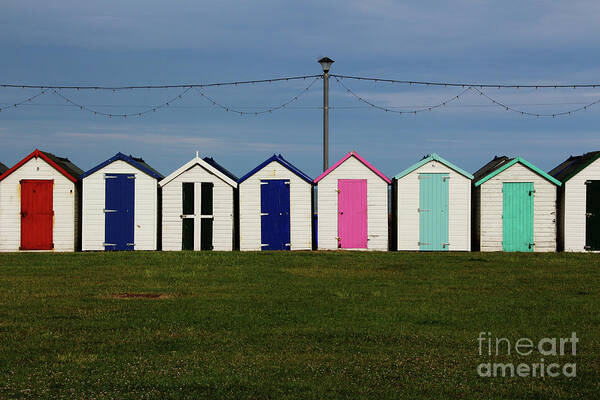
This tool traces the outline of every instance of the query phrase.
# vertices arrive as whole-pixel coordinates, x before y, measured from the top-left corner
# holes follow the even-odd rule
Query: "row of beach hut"
[[[600,151],[569,158],[548,173],[521,158],[496,157],[472,175],[436,154],[429,155],[390,179],[355,152],[350,152],[314,180],[279,155],[274,155],[239,179],[211,158],[195,157],[166,178],[140,158],[118,153],[85,173],[67,159],[37,149],[10,169],[0,163],[0,251],[37,250],[47,251],[192,250],[300,250],[323,249],[446,251],[596,251],[600,250]]]

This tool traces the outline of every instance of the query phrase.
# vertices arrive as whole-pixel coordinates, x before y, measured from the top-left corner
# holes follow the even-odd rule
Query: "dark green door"
[[[195,234],[194,235],[195,227],[195,192],[195,187],[194,183],[185,182],[182,186],[182,250],[194,250]]]
[[[533,223],[534,213],[534,186],[533,182],[505,182],[503,185],[503,251],[508,251],[529,252],[533,251],[534,243],[533,235],[534,231]]]
[[[200,236],[201,240],[200,247],[201,250],[213,250],[213,192],[214,184],[209,182],[203,182],[201,185],[201,217]]]
[[[448,230],[449,226],[448,204],[449,200],[449,175],[444,173],[423,173],[418,175],[420,188],[419,193],[419,249],[423,251],[445,251],[449,250]]]
[[[595,251],[600,250],[600,181],[586,181],[586,243],[585,248],[586,250]]]

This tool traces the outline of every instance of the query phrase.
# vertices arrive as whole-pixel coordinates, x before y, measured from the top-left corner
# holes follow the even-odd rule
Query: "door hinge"
[[[259,214],[262,216],[268,216],[269,214],[270,213],[262,212]]]
[[[103,243],[103,246],[117,246],[117,244],[107,243]]]
[[[269,246],[269,244],[261,244],[261,247]]]
[[[449,247],[450,245],[450,243],[442,243],[442,247]]]
[[[586,180],[585,183],[587,185],[592,183],[592,181],[590,180]]]
[[[431,245],[431,243],[420,242],[419,240],[418,245],[418,246],[427,245]]]
[[[136,179],[135,175],[133,176],[128,176],[127,179]]]
[[[585,247],[584,245],[584,250],[591,251],[592,249],[592,247],[588,245],[586,245]]]
[[[589,213],[589,212],[584,215],[588,218],[594,216],[594,214],[593,213]]]
[[[336,189],[335,190],[337,193],[341,193],[341,190],[340,189]]]
[[[288,182],[287,180],[284,184],[289,186],[290,184],[289,180]]]
[[[261,181],[260,184],[263,185],[267,185],[270,183],[267,181]]]
[[[424,209],[418,208],[418,212],[429,212],[433,210],[430,209]]]
[[[116,176],[110,175],[106,175],[105,174],[104,179],[115,179],[118,177]]]
[[[135,246],[135,243],[126,243],[127,246]]]
[[[104,209],[103,210],[104,213],[109,213],[116,212],[119,210]]]
[[[529,247],[530,249],[534,247],[535,245],[535,243],[529,243]]]
[[[443,179],[441,180],[446,181],[450,179],[450,176],[446,176],[441,178]]]

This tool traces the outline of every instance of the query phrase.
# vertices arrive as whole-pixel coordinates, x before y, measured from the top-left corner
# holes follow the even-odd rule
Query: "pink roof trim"
[[[353,151],[348,153],[332,166],[325,171],[314,180],[314,183],[317,183],[353,155],[355,157],[367,167],[376,174],[389,184],[391,184],[391,180],[372,165],[357,153]]]

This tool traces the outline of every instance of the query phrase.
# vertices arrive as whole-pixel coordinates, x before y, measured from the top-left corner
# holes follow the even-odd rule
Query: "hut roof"
[[[145,173],[153,177],[158,180],[162,180],[163,175],[148,165],[142,158],[134,157],[130,155],[128,156],[124,154],[119,152],[114,156],[101,163],[89,170],[83,173],[81,176],[82,179],[94,173],[112,163],[119,160],[127,163]]]
[[[332,166],[325,171],[314,180],[314,183],[317,183],[329,174],[338,167],[344,162],[351,157],[354,157],[378,176],[389,184],[391,183],[391,180],[372,165],[357,153],[354,150],[348,153]]]
[[[431,161],[437,161],[443,164],[461,174],[469,179],[473,179],[473,175],[467,172],[446,160],[441,157],[435,153],[428,155],[424,156],[420,161],[396,175],[393,179],[399,179],[407,175],[415,170]]]
[[[277,155],[275,154],[266,160],[249,172],[243,176],[238,180],[238,184],[243,182],[263,168],[272,162],[277,162],[289,170],[308,183],[312,184],[312,179],[307,175],[301,171],[288,161],[283,158],[281,154]]]
[[[474,177],[475,181],[474,185],[475,187],[479,186],[508,168],[517,163],[519,163],[523,165],[544,178],[558,186],[560,186],[561,182],[542,170],[521,157],[509,158],[506,156],[496,156],[491,161],[475,172]]]
[[[576,156],[571,156],[549,172],[550,175],[564,183],[570,179],[593,162],[600,158],[600,151],[590,152]]]
[[[175,171],[159,182],[159,186],[164,186],[178,176],[194,166],[199,165],[218,177],[231,186],[235,188],[237,187],[237,179],[234,175],[219,164],[212,158],[206,157],[203,159],[196,153],[196,157],[191,160]]]
[[[0,181],[4,179],[18,169],[32,158],[41,158],[66,177],[66,178],[74,182],[80,181],[83,171],[74,164],[68,158],[59,157],[51,153],[42,151],[36,148],[35,150],[12,167],[0,175]]]

